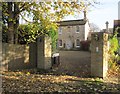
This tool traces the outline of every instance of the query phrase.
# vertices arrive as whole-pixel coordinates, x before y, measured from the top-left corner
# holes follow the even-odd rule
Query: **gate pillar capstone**
[[[45,37],[43,36],[37,39],[37,68],[40,69],[50,69],[51,67],[51,38],[49,37]]]
[[[108,49],[109,51],[108,42],[108,34],[103,32],[94,32],[91,36],[91,76],[98,77],[102,77],[102,78],[106,77],[107,72],[108,68]]]

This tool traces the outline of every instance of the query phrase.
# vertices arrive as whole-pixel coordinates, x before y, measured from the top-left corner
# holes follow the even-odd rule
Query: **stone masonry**
[[[33,65],[30,63],[29,62],[29,47],[25,45],[11,44],[6,43],[2,43],[2,61],[0,69],[1,71],[16,70],[29,68]]]
[[[51,52],[52,54],[51,50],[52,52],[51,47],[51,41],[50,37],[46,37],[42,36],[44,37],[38,38],[37,43],[37,68],[40,69],[50,69],[51,67]]]
[[[108,49],[109,51],[108,42],[108,34],[106,33],[100,32],[96,32],[92,34],[91,37],[92,37],[91,44],[91,76],[100,77],[105,77],[107,73],[108,67]]]

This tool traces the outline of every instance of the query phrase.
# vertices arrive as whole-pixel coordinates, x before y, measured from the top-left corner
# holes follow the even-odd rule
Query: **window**
[[[59,27],[58,31],[60,35],[61,33],[62,35],[62,27]]]
[[[78,38],[76,41],[76,47],[80,47],[80,40]]]
[[[80,32],[79,27],[80,26],[76,26],[76,33],[79,33]]]
[[[12,10],[14,13],[14,3],[12,3]]]
[[[59,40],[59,47],[62,47],[62,40]]]

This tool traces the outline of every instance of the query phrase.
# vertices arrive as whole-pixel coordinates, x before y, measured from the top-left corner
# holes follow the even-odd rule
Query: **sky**
[[[88,18],[90,23],[94,23],[95,24],[101,29],[105,29],[106,27],[105,23],[106,23],[107,20],[109,23],[109,28],[113,28],[114,20],[117,20],[118,18],[118,3],[120,0],[96,0],[101,3],[99,5],[95,5],[95,7],[92,7],[89,12],[88,11],[87,18]],[[78,17],[71,17],[71,16],[67,18],[64,18],[68,20],[69,19],[81,19]]]
[[[96,8],[93,8],[92,11],[91,10],[88,14],[88,18],[90,21],[90,22],[94,23],[100,27],[102,29],[104,29],[106,27],[105,22],[108,21],[109,23],[109,28],[113,28],[114,22],[114,20],[118,20],[118,3],[120,0],[98,0],[101,4],[96,6]]]

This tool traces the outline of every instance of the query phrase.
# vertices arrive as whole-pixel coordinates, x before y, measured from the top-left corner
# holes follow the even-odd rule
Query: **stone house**
[[[88,20],[84,18],[85,19],[75,20],[70,20],[58,22],[59,26],[58,31],[58,49],[69,49],[67,50],[74,49],[79,49],[80,47],[80,41],[84,41],[90,39],[90,29],[89,22]]]

